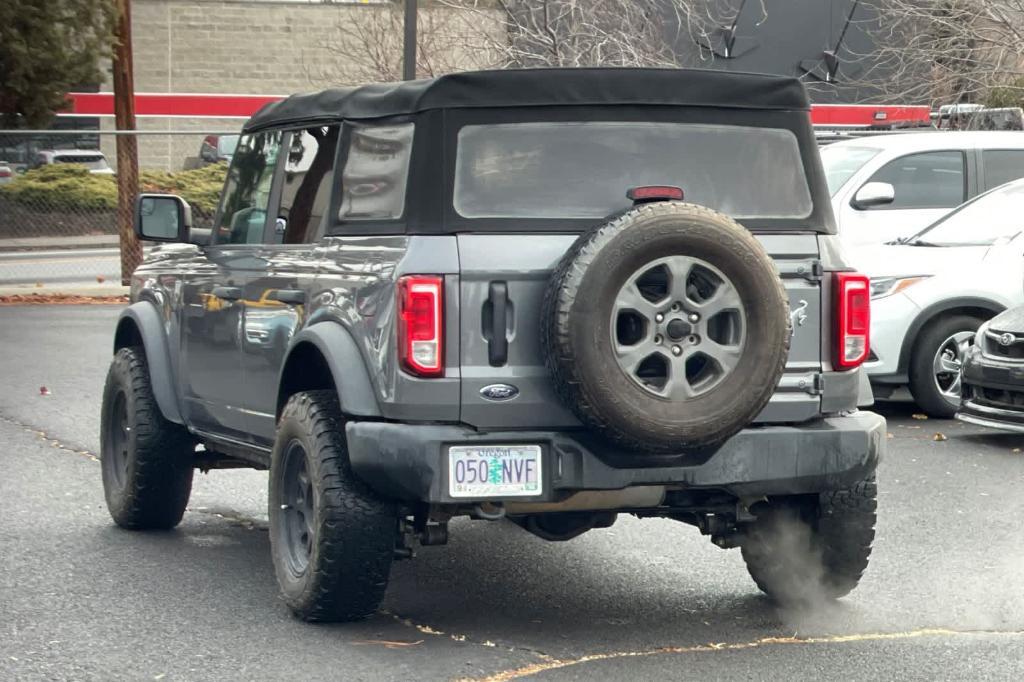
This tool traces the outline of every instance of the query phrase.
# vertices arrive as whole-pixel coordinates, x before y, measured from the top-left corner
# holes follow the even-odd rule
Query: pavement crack
[[[380,610],[382,614],[390,617],[402,625],[412,628],[423,634],[438,637],[446,637],[456,642],[488,648],[496,648],[511,653],[525,653],[535,656],[542,662],[546,663],[556,661],[553,657],[541,651],[527,647],[516,646],[488,640],[482,640],[465,634],[453,633],[438,630],[428,625],[416,623],[411,619],[387,610]]]
[[[10,417],[5,415],[0,414],[0,421],[19,428],[27,432],[35,435],[41,440],[55,448],[81,456],[96,462],[100,461],[98,456],[94,453],[87,449],[68,444],[50,435],[45,431],[35,426]]]
[[[696,654],[723,651],[736,651],[776,646],[838,644],[869,641],[904,640],[925,637],[1012,636],[1024,636],[1024,631],[974,630],[957,630],[942,628],[922,628],[916,630],[897,632],[883,632],[811,637],[766,637],[746,642],[716,642],[682,647],[664,647],[647,650],[598,653],[567,659],[556,659],[549,657],[545,660],[518,668],[497,672],[482,678],[464,678],[461,682],[503,682],[539,674],[545,672],[587,663],[629,658],[640,658],[667,655]]]

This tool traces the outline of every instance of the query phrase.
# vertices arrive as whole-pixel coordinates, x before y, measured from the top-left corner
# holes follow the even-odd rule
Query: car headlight
[[[883,277],[871,278],[871,299],[878,299],[893,295],[917,283],[928,279],[930,275],[925,276],[891,277]]]

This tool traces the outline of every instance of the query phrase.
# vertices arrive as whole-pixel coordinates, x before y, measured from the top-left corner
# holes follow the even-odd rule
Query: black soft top
[[[434,109],[590,105],[659,105],[764,110],[808,110],[809,102],[802,84],[795,78],[768,75],[692,69],[608,68],[546,68],[463,72],[430,79],[332,89],[316,93],[295,95],[262,107],[243,127],[244,132],[291,124],[349,119],[370,119],[413,114]]]

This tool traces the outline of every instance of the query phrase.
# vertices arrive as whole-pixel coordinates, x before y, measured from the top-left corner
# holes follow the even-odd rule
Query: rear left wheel
[[[380,497],[353,475],[348,460],[343,419],[336,394],[332,390],[298,393],[289,400],[282,414],[271,460],[269,498],[270,540],[273,561],[283,599],[296,616],[308,621],[350,621],[367,617],[375,611],[383,598],[395,550],[398,516],[395,504]]]

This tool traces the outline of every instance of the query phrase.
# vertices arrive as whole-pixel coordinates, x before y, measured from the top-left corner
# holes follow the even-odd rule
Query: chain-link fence
[[[120,282],[117,222],[116,137],[119,133],[104,131],[0,131],[0,287],[46,287],[54,284]],[[194,225],[209,228],[238,135],[225,131],[204,132],[165,130],[158,132],[137,132],[141,191],[175,193],[185,198],[192,205]]]

